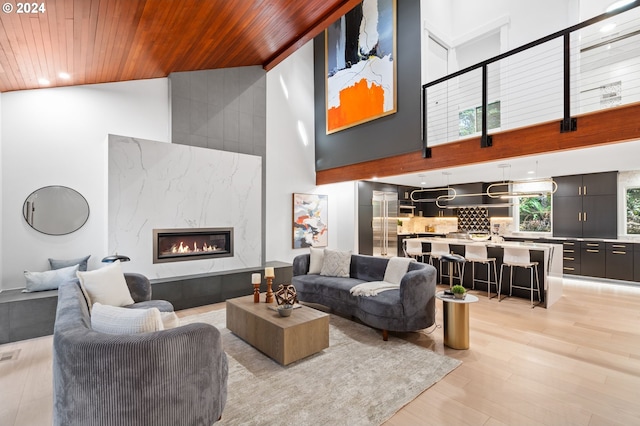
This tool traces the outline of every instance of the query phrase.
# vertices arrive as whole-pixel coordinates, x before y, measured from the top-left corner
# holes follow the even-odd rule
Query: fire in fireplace
[[[221,257],[233,257],[233,228],[181,228],[177,229],[153,229],[153,263],[157,263],[205,259]]]

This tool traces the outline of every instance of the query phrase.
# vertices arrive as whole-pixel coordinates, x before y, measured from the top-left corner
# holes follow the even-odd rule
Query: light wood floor
[[[431,333],[392,334],[446,355],[462,360],[463,364],[400,411],[384,424],[388,426],[421,425],[640,425],[640,287],[600,284],[566,279],[562,299],[549,309],[540,308],[530,309],[527,301],[518,299],[488,300],[485,293],[475,292],[481,300],[470,307],[470,349],[464,352],[443,347],[441,328]],[[51,364],[51,336],[0,345],[0,355],[19,350],[16,359],[0,361],[0,425],[50,425],[52,413]],[[179,312],[180,316],[224,308],[224,303]],[[442,302],[438,301],[438,323],[442,322]]]

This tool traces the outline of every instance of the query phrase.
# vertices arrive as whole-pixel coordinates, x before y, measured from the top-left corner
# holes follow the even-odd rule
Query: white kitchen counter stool
[[[467,263],[471,263],[472,267],[472,289],[475,289],[475,281],[487,283],[487,291],[489,299],[491,299],[491,285],[494,284],[498,292],[498,280],[496,264],[496,258],[489,258],[488,255],[487,246],[481,242],[476,244],[470,244],[465,246],[465,259]],[[487,266],[487,280],[477,279],[475,273],[475,263],[479,263]],[[493,267],[494,282],[491,281],[491,267]],[[498,293],[498,299],[499,297],[499,291]]]
[[[417,261],[424,262],[424,257],[429,255],[429,252],[424,252],[422,246],[422,242],[416,239],[410,238],[403,240],[403,250],[406,257],[414,257]]]
[[[512,289],[515,288],[527,290],[530,292],[531,300],[531,308],[534,308],[533,297],[533,293],[537,291],[539,303],[541,300],[540,285],[537,267],[539,262],[532,262],[530,259],[530,252],[528,248],[520,247],[512,247],[504,246],[503,263],[501,266],[500,279],[498,289],[498,299],[501,300],[500,296],[501,292],[503,277],[503,268],[507,265],[510,269],[510,288],[509,295],[512,296]],[[513,285],[513,267],[519,267],[531,270],[530,271],[530,286],[526,287],[521,285]],[[536,288],[534,288],[534,276],[535,278],[535,282]]]

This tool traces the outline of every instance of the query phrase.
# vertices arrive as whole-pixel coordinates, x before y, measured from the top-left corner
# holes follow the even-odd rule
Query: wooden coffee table
[[[226,325],[228,329],[242,339],[282,365],[287,365],[329,347],[329,315],[314,309],[304,306],[294,309],[290,317],[281,317],[276,310],[268,308],[276,304],[267,304],[263,302],[265,296],[261,294],[260,303],[253,303],[253,295],[226,300]]]

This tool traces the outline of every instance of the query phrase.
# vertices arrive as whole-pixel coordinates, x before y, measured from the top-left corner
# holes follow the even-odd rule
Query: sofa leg
[[[382,329],[382,333],[383,341],[388,341],[388,330],[384,329],[383,331]]]

